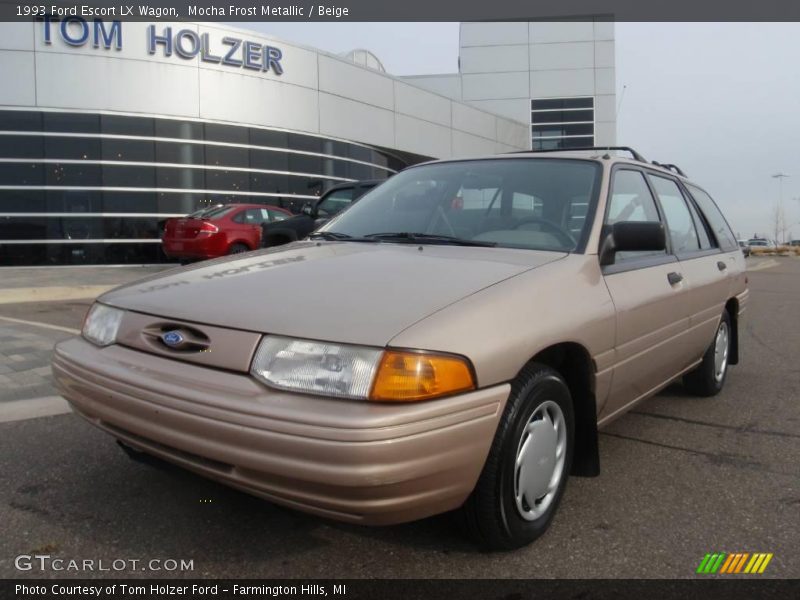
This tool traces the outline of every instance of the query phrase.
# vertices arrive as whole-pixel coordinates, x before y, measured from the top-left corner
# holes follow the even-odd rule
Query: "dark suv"
[[[271,247],[285,244],[305,238],[310,233],[347,207],[384,180],[365,180],[336,185],[323,194],[313,205],[309,203],[303,206],[301,213],[278,223],[263,222],[261,241],[262,247]]]

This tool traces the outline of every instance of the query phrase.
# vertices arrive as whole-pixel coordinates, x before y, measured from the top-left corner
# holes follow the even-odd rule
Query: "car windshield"
[[[594,206],[600,179],[600,165],[594,161],[554,159],[504,158],[437,163],[411,168],[396,175],[361,198],[358,202],[322,228],[318,236],[330,239],[367,239],[401,243],[447,243],[570,252],[583,247],[591,219],[590,208]]]

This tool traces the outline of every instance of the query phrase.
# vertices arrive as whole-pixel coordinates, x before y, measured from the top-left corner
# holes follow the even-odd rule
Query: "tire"
[[[247,245],[240,243],[234,243],[229,247],[228,251],[228,255],[237,254],[250,251]]]
[[[484,549],[494,551],[511,550],[528,545],[543,534],[550,525],[564,492],[572,460],[574,444],[574,412],[569,390],[561,375],[549,367],[534,363],[525,367],[512,385],[512,390],[478,483],[460,511],[460,520],[468,535]],[[530,434],[526,431],[531,424],[536,429]],[[517,464],[518,457],[522,459],[522,469]],[[533,504],[527,496],[536,496]],[[548,462],[542,460],[549,455]]]
[[[709,397],[718,394],[724,386],[728,374],[732,334],[731,320],[727,310],[723,310],[722,315],[713,340],[704,355],[701,364],[695,369],[683,377],[684,388],[692,394],[703,397]]]

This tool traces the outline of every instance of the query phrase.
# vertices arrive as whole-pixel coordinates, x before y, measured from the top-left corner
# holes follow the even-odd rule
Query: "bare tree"
[[[785,242],[785,235],[789,228],[787,222],[785,213],[782,202],[778,201],[775,205],[772,212],[772,221],[774,237],[774,243],[779,244]]]

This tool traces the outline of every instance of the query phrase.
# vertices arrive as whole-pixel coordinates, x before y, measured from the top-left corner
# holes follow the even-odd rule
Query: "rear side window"
[[[712,199],[707,193],[693,185],[687,185],[689,190],[706,219],[710,225],[721,249],[726,251],[738,249],[738,243],[726,220]]]
[[[700,243],[701,250],[708,250],[716,247],[716,242],[710,238],[705,220],[701,216],[698,211],[693,202],[689,201],[688,204],[690,211],[694,220]]]
[[[672,245],[673,254],[682,254],[700,251],[700,245],[694,221],[681,191],[677,184],[672,180],[657,176],[651,176],[650,179],[657,194],[664,213]]]
[[[191,214],[194,218],[215,219],[220,218],[231,212],[233,209],[232,207],[224,206],[201,210]]]
[[[257,225],[269,219],[267,210],[258,208],[259,209],[247,209],[240,212],[233,217],[233,221],[240,224]]]

